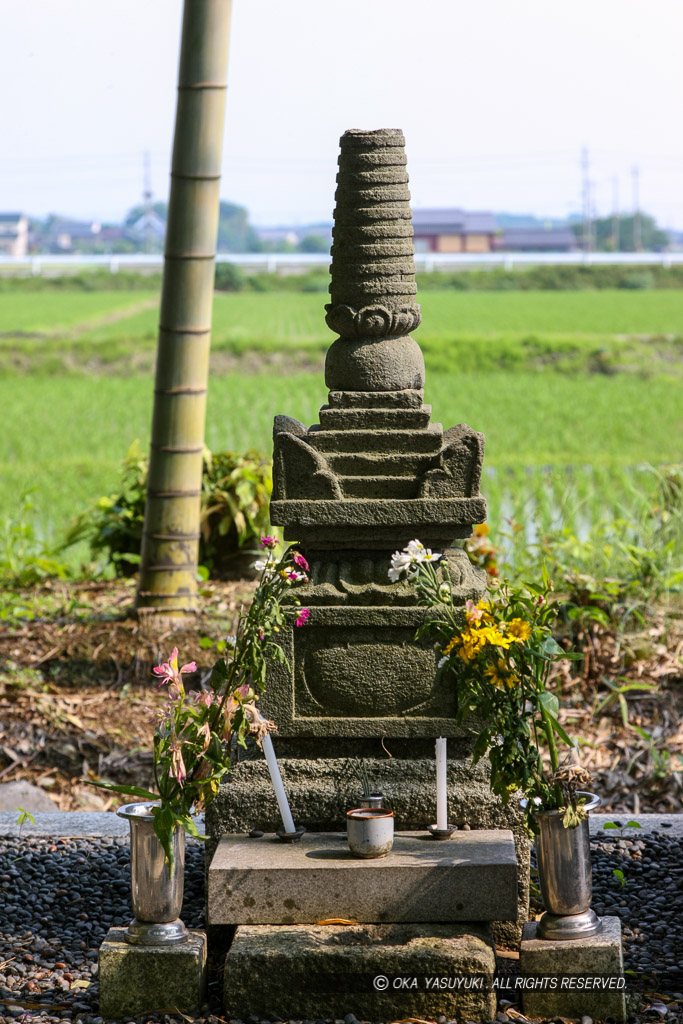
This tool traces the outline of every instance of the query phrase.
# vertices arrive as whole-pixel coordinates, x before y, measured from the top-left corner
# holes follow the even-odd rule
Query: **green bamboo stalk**
[[[177,101],[159,330],[150,458],[137,607],[181,618],[196,611],[201,480],[219,200],[231,0],[184,0]]]

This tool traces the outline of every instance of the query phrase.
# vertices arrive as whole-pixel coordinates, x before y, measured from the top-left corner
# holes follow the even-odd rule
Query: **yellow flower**
[[[443,656],[448,656],[455,647],[459,645],[461,641],[461,637],[455,634],[448,643],[443,650]]]
[[[462,635],[462,647],[458,654],[464,661],[468,662],[474,659],[484,644],[480,631],[470,630]]]
[[[494,646],[500,647],[504,649],[508,649],[513,641],[507,637],[494,626],[485,626],[478,631],[484,643],[488,643]]]
[[[478,524],[473,527],[473,535],[483,537],[487,536],[490,531],[490,527],[485,523],[481,523],[483,524]]]
[[[496,687],[502,689],[505,685],[509,688],[514,688],[515,684],[519,681],[519,677],[514,673],[505,672],[506,667],[503,661],[499,660],[497,666],[489,666],[484,673]]]
[[[520,618],[511,619],[507,624],[507,633],[517,642],[522,642],[528,639],[531,634],[531,626],[529,622]]]

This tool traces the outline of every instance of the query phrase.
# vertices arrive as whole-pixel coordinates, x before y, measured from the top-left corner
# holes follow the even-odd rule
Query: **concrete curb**
[[[29,821],[20,826],[17,822],[18,812],[11,812],[0,812],[0,836],[49,837],[78,837],[85,838],[108,837],[126,837],[129,833],[128,821],[119,817],[113,812],[33,812],[34,824]],[[204,831],[204,816],[200,815],[193,819],[200,833]]]
[[[97,837],[127,836],[129,831],[128,823],[113,812],[37,812],[33,814],[34,825],[27,821],[22,827],[17,824],[18,812],[0,812],[0,836]],[[612,814],[590,814],[590,836],[604,838],[619,838],[618,829],[604,830],[604,824],[617,821],[623,827],[630,820],[639,821],[642,829],[627,828],[624,832],[625,837],[633,838],[639,834],[653,831],[678,837],[683,835],[683,813],[673,814],[634,814],[616,813]],[[204,815],[193,818],[201,834],[204,829]]]

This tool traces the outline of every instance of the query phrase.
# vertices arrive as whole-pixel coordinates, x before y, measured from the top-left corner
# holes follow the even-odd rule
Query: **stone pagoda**
[[[275,416],[272,523],[283,527],[286,541],[296,542],[310,564],[310,583],[297,588],[297,596],[311,614],[304,628],[290,628],[281,639],[289,666],[271,665],[261,709],[278,724],[275,746],[295,822],[314,832],[343,832],[346,811],[357,804],[359,786],[349,775],[349,758],[363,757],[371,780],[395,811],[397,829],[423,830],[436,820],[435,737],[448,737],[449,820],[456,825],[484,829],[514,827],[519,860],[519,921],[525,920],[528,901],[528,846],[514,812],[503,809],[491,793],[485,764],[470,769],[471,738],[456,724],[453,685],[437,680],[434,648],[413,639],[424,615],[411,584],[388,580],[391,555],[414,539],[443,554],[456,604],[483,597],[486,584],[484,572],[473,567],[460,544],[486,516],[486,504],[479,492],[485,437],[462,423],[444,430],[423,402],[425,378],[423,354],[410,333],[420,325],[404,137],[400,130],[350,131],[341,138],[327,324],[338,336],[327,352],[325,375],[328,398],[311,428],[285,415]],[[228,777],[206,818],[214,845],[222,836],[257,829],[273,832],[281,823],[264,759],[246,757]]]

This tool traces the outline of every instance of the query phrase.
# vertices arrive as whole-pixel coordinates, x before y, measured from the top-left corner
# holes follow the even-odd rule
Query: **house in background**
[[[28,249],[29,225],[28,219],[25,215],[18,213],[0,213],[0,253],[11,256],[18,257],[26,256]]]
[[[413,210],[413,221],[415,249],[416,253],[488,253],[494,250],[494,245],[497,228],[494,213],[478,211],[471,212],[454,208],[418,209]]]
[[[496,240],[496,250],[506,252],[560,253],[577,251],[579,247],[575,233],[570,228],[564,227],[533,228],[519,227],[510,227],[503,230]]]

